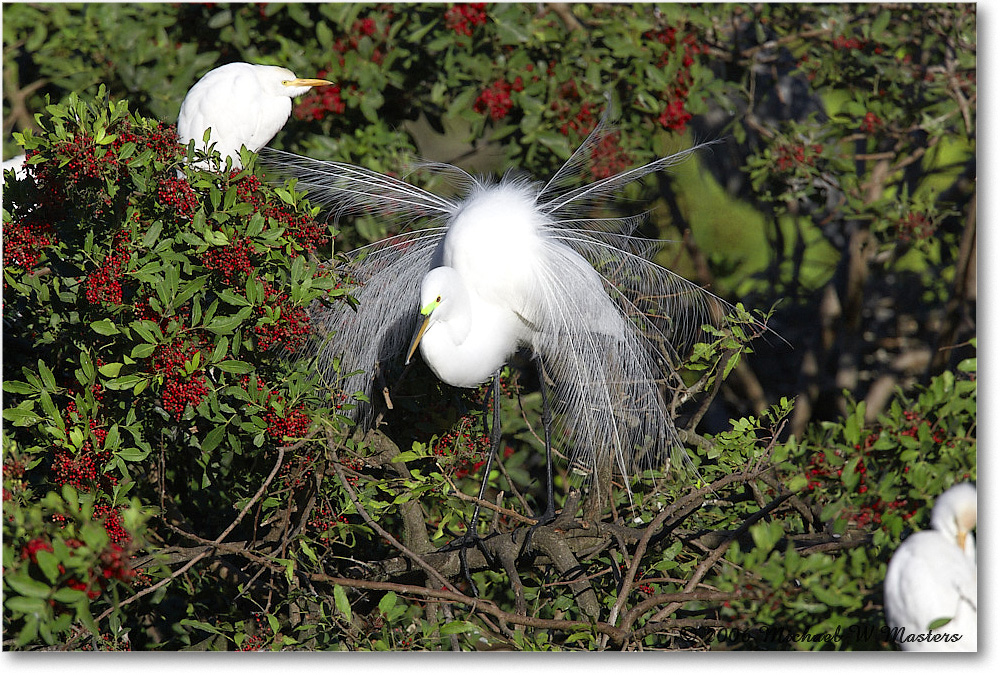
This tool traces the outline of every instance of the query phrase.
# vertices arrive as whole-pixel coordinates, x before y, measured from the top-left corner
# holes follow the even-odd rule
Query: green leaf
[[[254,371],[254,366],[245,362],[237,360],[225,360],[213,365],[221,370],[225,372],[240,374],[246,374]]]
[[[397,596],[394,591],[389,591],[380,601],[378,607],[383,614],[388,615],[396,604],[397,600]]]
[[[23,575],[5,575],[4,580],[13,590],[23,596],[39,598],[47,598],[52,591],[52,586]]]
[[[222,425],[216,427],[209,431],[202,443],[202,452],[209,453],[217,448],[225,436],[226,430],[226,425]]]
[[[91,323],[90,325],[93,330],[99,334],[107,336],[118,334],[120,332],[116,325],[109,319],[103,319]]]
[[[117,377],[124,364],[116,362],[106,364],[98,368],[98,371],[104,376],[113,378]]]
[[[351,607],[343,587],[339,585],[334,585],[334,594],[335,604],[339,612],[344,615],[348,622],[350,622],[352,616],[351,611]]]
[[[36,553],[36,559],[39,567],[48,579],[50,583],[55,583],[60,573],[58,569],[59,559],[51,552],[44,550],[38,550]]]
[[[45,599],[36,597],[16,596],[10,596],[5,600],[4,604],[8,609],[25,614],[42,614],[46,612],[48,605]]]
[[[11,422],[16,426],[30,426],[38,423],[42,418],[33,411],[19,408],[8,408],[3,411],[3,417]]]
[[[131,389],[141,382],[143,382],[145,378],[139,375],[127,375],[122,377],[113,379],[105,382],[105,386],[109,389],[116,390],[124,390]]]
[[[452,621],[442,626],[440,632],[443,635],[448,635],[464,633],[468,632],[477,633],[479,632],[475,625],[467,621],[461,620],[455,620],[457,621]]]

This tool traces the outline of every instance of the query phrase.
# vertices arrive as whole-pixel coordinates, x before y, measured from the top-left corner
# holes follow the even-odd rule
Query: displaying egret
[[[419,349],[424,360],[443,382],[460,387],[476,387],[495,375],[517,349],[526,348],[539,365],[545,421],[549,422],[547,391],[552,391],[555,432],[570,448],[572,462],[592,475],[607,475],[614,467],[627,479],[642,468],[659,466],[671,450],[682,451],[664,389],[668,386],[684,387],[675,370],[677,359],[701,337],[703,324],[721,324],[730,307],[726,302],[650,260],[657,243],[633,235],[644,216],[603,217],[593,211],[623,185],[680,162],[698,147],[587,185],[572,187],[606,132],[602,122],[546,185],[510,175],[493,182],[471,176],[455,166],[431,163],[422,167],[453,179],[463,196],[455,198],[434,194],[403,181],[353,165],[318,161],[272,150],[263,152],[264,163],[296,178],[313,203],[330,205],[338,215],[368,213],[405,223],[428,218],[430,227],[406,232],[349,253],[344,272],[359,303],[355,309],[341,303],[314,308],[313,319],[326,340],[312,347],[319,369],[337,382],[344,392],[370,394],[375,371]],[[360,423],[372,418],[372,404],[360,399],[353,413]],[[493,447],[498,443],[498,405],[494,405]],[[548,512],[552,512],[550,477]]]
[[[913,534],[902,543],[891,558],[884,583],[884,601],[887,623],[893,630],[893,637],[902,650],[923,651],[977,651],[977,570],[974,538],[971,531],[977,524],[977,489],[969,483],[961,483],[950,488],[938,498],[931,512],[931,529]]]
[[[333,83],[323,79],[299,79],[291,71],[282,67],[244,63],[230,63],[209,71],[189,90],[181,106],[177,127],[180,140],[184,143],[194,140],[198,148],[207,149],[202,143],[205,131],[211,129],[209,144],[214,143],[222,158],[231,157],[234,168],[240,168],[239,148],[243,145],[255,152],[267,144],[287,122],[292,110],[291,99],[305,94],[313,87],[328,85]]]

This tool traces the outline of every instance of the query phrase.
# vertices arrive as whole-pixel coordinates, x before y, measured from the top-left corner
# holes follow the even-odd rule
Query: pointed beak
[[[420,341],[430,324],[430,315],[428,314],[414,334],[407,355],[406,360],[404,365],[408,365]]]
[[[965,543],[967,535],[967,532],[963,530],[959,530],[957,537],[957,541],[959,548],[963,551],[965,551]]]
[[[292,80],[287,80],[282,83],[286,86],[305,87],[314,87],[330,85],[335,83],[324,79],[297,78]]]

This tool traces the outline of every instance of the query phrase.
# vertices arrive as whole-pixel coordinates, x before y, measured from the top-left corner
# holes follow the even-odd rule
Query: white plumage
[[[702,324],[719,324],[730,307],[710,293],[652,262],[648,256],[658,243],[632,236],[643,217],[595,218],[593,209],[626,184],[679,162],[697,148],[579,187],[571,188],[606,132],[599,126],[547,184],[506,176],[497,183],[474,177],[453,166],[432,163],[423,167],[452,178],[462,197],[442,197],[392,177],[349,164],[324,162],[267,149],[264,161],[297,178],[314,204],[330,204],[337,214],[366,213],[407,223],[424,219],[434,226],[397,235],[347,254],[350,261],[343,270],[360,305],[352,309],[340,303],[313,309],[313,319],[326,341],[312,346],[318,368],[346,393],[362,392],[370,398],[374,373],[402,360],[422,322],[425,330],[419,343],[423,358],[440,379],[455,386],[472,387],[484,382],[520,347],[526,347],[541,364],[554,392],[556,433],[571,450],[574,463],[593,474],[613,466],[626,476],[666,459],[666,453],[681,449],[664,391],[669,383],[683,386],[675,371],[676,357],[702,336]],[[371,418],[371,404],[361,399],[352,413],[360,422]]]
[[[8,160],[4,160],[2,164],[2,168],[4,172],[10,170],[14,172],[17,179],[22,179],[27,177],[28,175],[26,167],[26,155],[22,154]]]
[[[971,532],[977,521],[977,497],[975,487],[968,483],[960,483],[945,491],[935,503],[931,515],[931,529],[913,534],[902,543],[890,560],[884,584],[885,609],[888,625],[894,630],[893,637],[903,650],[918,651],[977,651],[977,570],[974,538]],[[942,619],[951,619],[947,623],[930,631],[928,626]]]
[[[267,144],[287,122],[292,110],[292,98],[305,94],[313,87],[333,84],[325,79],[298,79],[292,71],[282,67],[244,63],[231,63],[209,71],[190,89],[181,106],[177,127],[181,142],[186,144],[193,139],[199,149],[208,149],[202,142],[205,130],[212,129],[209,144],[214,143],[224,159],[231,156],[234,168],[240,168],[239,150],[242,145],[255,152]]]

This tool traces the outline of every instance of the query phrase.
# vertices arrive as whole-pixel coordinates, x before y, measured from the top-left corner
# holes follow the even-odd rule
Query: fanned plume
[[[463,199],[442,197],[392,177],[348,164],[318,161],[270,150],[263,155],[266,163],[295,178],[314,203],[327,206],[337,217],[364,212],[407,223],[429,219],[430,228],[411,231],[351,252],[344,270],[358,304],[355,309],[342,303],[314,307],[313,314],[322,338],[310,348],[319,366],[348,395],[358,391],[371,396],[377,368],[402,357],[416,324],[421,280],[429,270],[442,264],[449,228],[465,208],[489,190],[502,190],[532,205],[539,241],[524,297],[518,298],[516,311],[531,327],[531,339],[525,344],[540,361],[554,393],[557,433],[571,449],[571,458],[591,474],[614,468],[627,476],[642,468],[655,467],[681,448],[664,392],[664,383],[675,375],[675,364],[702,336],[702,325],[723,323],[731,307],[718,297],[651,261],[659,243],[633,236],[645,214],[621,218],[589,218],[592,209],[628,183],[683,161],[702,145],[592,183],[575,187],[597,144],[610,132],[604,119],[564,165],[544,187],[506,176],[498,183],[488,183],[450,165],[426,164],[419,168],[447,176],[463,188]],[[362,401],[353,414],[362,423],[371,417],[372,407]]]

